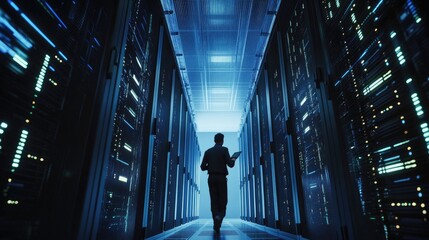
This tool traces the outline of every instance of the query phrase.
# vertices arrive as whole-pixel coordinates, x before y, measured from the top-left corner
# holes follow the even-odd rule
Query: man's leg
[[[219,215],[221,219],[221,224],[226,214],[226,208],[228,200],[227,195],[227,178],[225,177],[223,177],[219,179],[218,185],[219,189],[218,188],[219,194],[219,206],[218,204],[219,211]]]
[[[212,216],[214,224],[214,229],[218,234],[220,226],[216,219],[219,212],[219,196],[218,185],[216,180],[216,176],[209,176],[208,181],[210,195],[210,199]]]

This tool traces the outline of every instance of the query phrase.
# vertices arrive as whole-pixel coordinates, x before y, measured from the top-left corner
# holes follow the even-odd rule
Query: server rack
[[[182,224],[183,214],[182,216],[183,209],[182,205],[183,201],[184,187],[183,180],[184,182],[184,176],[183,172],[185,159],[184,154],[186,143],[185,141],[186,137],[187,123],[186,125],[187,117],[187,113],[185,99],[184,95],[182,93],[181,100],[181,106],[180,125],[179,148],[179,157],[177,173],[177,181],[178,183],[176,188],[177,196],[176,205],[175,224],[176,226]]]
[[[331,170],[328,166],[328,148],[323,129],[325,126],[321,103],[321,97],[317,88],[316,83],[314,53],[313,47],[311,22],[308,18],[307,4],[303,1],[296,1],[290,18],[290,22],[287,26],[286,38],[287,44],[287,59],[290,95],[291,114],[293,121],[293,127],[295,143],[300,171],[303,195],[305,226],[303,226],[303,235],[312,238],[317,236],[325,239],[335,238],[336,233],[335,224],[336,218],[334,200],[331,182],[332,174]]]
[[[178,225],[194,220],[198,217],[195,207],[198,202],[199,187],[196,183],[197,176],[196,171],[200,156],[193,119],[189,112],[183,93],[180,76],[175,69],[175,62],[170,61],[173,53],[167,32],[161,26],[159,42],[158,59],[152,110],[151,136],[149,138],[149,148],[147,160],[148,161],[143,210],[143,237],[149,237]]]
[[[168,140],[170,117],[170,105],[172,86],[174,62],[169,60],[173,54],[168,37],[164,29],[161,27],[159,42],[159,46],[163,45],[158,55],[158,60],[155,81],[155,86],[152,110],[151,134],[149,144],[148,162],[146,188],[144,217],[143,224],[146,236],[151,236],[163,231],[164,207],[164,201],[165,189],[158,189],[162,186],[165,186],[167,163],[167,155],[169,150]]]
[[[252,221],[254,213],[253,202],[253,194],[252,196],[253,188],[251,182],[251,178],[252,174],[251,174],[249,165],[251,164],[250,160],[251,152],[251,148],[249,148],[249,144],[250,140],[249,135],[249,127],[248,118],[247,116],[245,124],[243,126],[243,134],[245,141],[243,141],[243,149],[245,149],[243,156],[243,159],[246,159],[246,161],[243,161],[243,177],[244,187],[245,199],[244,197],[245,205],[245,219],[249,221]]]
[[[278,219],[277,202],[276,191],[277,193],[276,180],[276,175],[274,161],[274,154],[272,150],[271,144],[273,140],[271,120],[271,107],[269,99],[268,78],[266,69],[263,69],[259,77],[257,90],[255,96],[259,105],[260,113],[259,111],[260,122],[261,148],[262,146],[261,157],[261,163],[263,167],[264,200],[265,204],[265,215],[264,224],[270,227],[276,227],[276,222]]]
[[[243,219],[244,219],[244,211],[245,213],[244,202],[245,198],[244,191],[243,172],[243,168],[241,166],[239,169],[240,191],[240,218]],[[241,130],[238,135],[238,141],[240,149],[244,152],[243,150],[244,150],[243,146],[244,138],[242,130]]]
[[[199,186],[195,183],[198,178],[197,168],[199,168],[199,164],[201,153],[198,145],[198,141],[195,130],[194,123],[192,122],[190,114],[187,111],[186,116],[185,125],[185,140],[183,164],[183,168],[181,168],[182,189],[181,210],[181,217],[180,219],[181,223],[186,223],[198,218],[198,214],[195,210],[195,204],[198,205],[199,191]]]
[[[87,169],[86,156],[93,143],[93,130],[100,106],[100,91],[104,85],[102,80],[105,68],[106,50],[115,17],[115,1],[108,1],[102,4],[94,2],[78,4],[73,1],[42,1],[34,2],[14,0],[0,2],[0,156],[1,162],[0,187],[2,191],[0,206],[0,232],[1,237],[25,239],[67,235],[71,237],[77,235],[70,226],[76,226],[81,203],[80,181],[86,177],[84,173]],[[54,217],[61,213],[61,221]]]
[[[3,190],[0,225],[1,237],[24,239],[43,238],[87,239],[94,238],[138,238],[152,235],[198,217],[197,211],[199,188],[197,182],[196,165],[200,155],[192,119],[188,112],[178,72],[174,71],[176,62],[167,61],[173,56],[168,36],[160,25],[162,12],[160,4],[144,1],[70,2],[39,1],[33,2],[8,0],[0,3],[0,44],[1,74],[0,151],[2,171],[0,186]],[[145,209],[145,200],[152,205]],[[55,217],[59,212],[62,216],[61,220]],[[170,109],[173,104],[180,107]],[[159,188],[160,181],[165,188]],[[184,203],[187,210],[182,211]]]
[[[177,189],[177,176],[179,156],[179,139],[181,108],[180,106],[181,102],[182,90],[180,81],[180,77],[175,69],[173,76],[173,88],[170,106],[172,106],[170,110],[170,114],[169,141],[169,151],[167,177],[165,206],[164,209],[164,222],[165,226],[164,229],[172,229],[175,225],[174,221],[176,208],[175,203],[177,198],[176,195],[178,194]]]
[[[269,69],[259,76],[255,97],[259,100],[261,155],[261,160],[268,158],[270,152],[282,150],[276,144],[276,132],[282,125],[287,129],[277,136],[292,136],[295,154],[286,154],[298,164],[297,181],[288,197],[269,198],[269,187],[282,188],[280,181],[270,183],[264,178],[265,206],[276,203],[276,199],[298,199],[301,204],[294,204],[297,234],[312,238],[371,239],[427,239],[427,205],[428,167],[427,160],[429,135],[426,112],[428,105],[428,76],[427,59],[428,53],[427,6],[416,1],[378,1],[373,3],[354,1],[293,1],[282,5],[277,20],[279,32],[273,34],[265,61]],[[277,84],[268,84],[267,80],[275,79],[275,61],[282,59],[284,53],[285,62],[279,64],[287,69],[281,82],[288,84],[281,91]],[[288,95],[282,107],[290,110],[290,119],[283,121],[275,114],[280,111],[273,104],[282,91]],[[271,116],[267,123],[280,121],[272,125],[272,132],[265,130],[265,121]],[[244,134],[246,127],[242,127],[241,142],[252,140]],[[277,56],[271,52],[281,46],[285,49]],[[282,220],[285,211],[279,211],[280,229]],[[252,99],[250,114],[254,114],[254,104]],[[248,170],[242,168],[242,176],[246,175]],[[264,97],[272,100],[264,105]],[[270,219],[269,212],[265,211],[266,219]],[[263,166],[263,176],[267,175]],[[286,192],[277,190],[281,195]],[[294,169],[290,164],[289,170]]]
[[[191,132],[192,130],[191,147],[192,145],[191,151],[190,162],[189,175],[190,179],[189,181],[190,191],[189,197],[190,195],[189,207],[188,218],[188,222],[197,219],[199,215],[196,208],[199,204],[199,184],[196,183],[199,178],[199,165],[201,157],[201,151],[199,146],[194,123],[191,121],[192,125]]]
[[[267,68],[268,83],[271,111],[271,116],[273,136],[272,149],[274,153],[278,204],[279,220],[277,228],[295,234],[296,230],[295,209],[294,205],[297,204],[294,199],[292,190],[294,190],[292,178],[295,179],[297,177],[291,174],[296,170],[290,168],[290,162],[294,161],[292,152],[290,140],[287,133],[287,116],[288,108],[285,90],[284,66],[280,65],[283,63],[283,55],[281,49],[281,40],[277,34],[273,32],[271,44],[268,50],[266,62]]]
[[[148,135],[147,125],[150,100],[149,95],[153,84],[154,56],[156,44],[153,28],[153,13],[147,4],[142,1],[134,1],[133,6],[134,11],[127,25],[128,30],[124,57],[122,63],[122,72],[119,87],[118,98],[114,115],[112,139],[105,177],[104,190],[100,215],[100,225],[98,231],[98,238],[129,238],[133,236],[135,226],[140,178],[146,176],[141,174],[141,169],[146,165],[141,160],[145,151],[142,142],[144,137]]]
[[[325,1],[320,4],[323,15],[322,23],[327,35],[331,36],[328,43],[329,61],[332,65],[331,79],[346,149],[346,162],[350,167],[350,175],[354,182],[357,192],[360,212],[366,228],[372,229],[377,239],[422,239],[428,237],[427,207],[428,197],[426,193],[429,185],[428,176],[428,127],[428,90],[427,86],[428,72],[428,48],[427,7],[420,1],[378,1],[373,3],[348,1],[340,3]]]
[[[252,162],[253,160],[253,167],[252,171],[254,180],[255,192],[255,222],[259,224],[263,224],[264,214],[264,206],[263,191],[262,178],[263,180],[262,171],[262,165],[260,159],[261,154],[260,133],[259,110],[258,102],[257,98],[253,98],[250,104],[250,111],[249,115],[252,116],[248,119],[251,120],[251,129],[252,127],[251,136],[251,142],[253,151],[252,153],[253,157]]]
[[[188,186],[189,178],[188,174],[189,164],[190,143],[192,134],[190,127],[191,127],[190,119],[190,115],[188,111],[187,112],[185,119],[185,138],[184,155],[184,160],[182,172],[183,186],[182,204],[181,206],[182,210],[181,215],[181,219],[182,223],[186,223],[187,221],[188,198],[189,190]]]
[[[245,143],[245,148],[247,149],[245,157],[246,161],[245,162],[246,179],[248,183],[248,198],[249,202],[248,217],[250,221],[255,221],[256,215],[255,191],[254,176],[254,168],[252,136],[252,128],[251,117],[252,116],[248,115],[246,121],[246,130],[245,132],[247,141]]]

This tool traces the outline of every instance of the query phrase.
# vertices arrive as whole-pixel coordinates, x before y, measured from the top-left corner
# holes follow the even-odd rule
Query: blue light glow
[[[132,152],[132,148],[128,143],[124,143],[124,146],[123,147],[130,152]]]
[[[381,149],[377,151],[374,152],[376,153],[380,153],[391,149],[390,145],[389,147],[386,147]]]
[[[32,47],[31,41],[30,43],[18,30],[17,30],[11,25],[10,24],[6,18],[0,17],[0,23],[7,27],[12,33],[14,37],[28,49]]]
[[[123,161],[118,158],[116,158],[116,161],[120,162],[125,165],[129,166],[129,164],[124,161]]]
[[[228,63],[232,62],[232,56],[211,56],[210,59],[211,62],[214,63]]]
[[[405,182],[412,180],[409,178],[405,178],[403,179],[399,179],[394,181],[394,183],[398,183]]]
[[[402,65],[405,63],[405,59],[404,58],[403,53],[400,46],[399,46],[395,48],[395,50],[398,60],[401,66]]]
[[[18,6],[13,2],[9,0],[10,1],[8,1],[11,6],[17,11],[19,11],[20,10]]]
[[[367,87],[364,87],[363,92],[364,95],[366,95],[375,89],[384,82],[392,76],[391,74],[391,70],[389,70],[381,77],[376,80]]]
[[[375,7],[372,11],[372,13],[375,13],[376,11],[380,6],[383,2],[385,0],[381,0]]]
[[[16,149],[14,157],[12,161],[12,168],[16,168],[19,167],[19,163],[22,156],[21,153],[22,155],[23,146],[24,148],[29,132],[26,130],[22,130],[21,135],[21,137],[18,143],[17,149]]]
[[[139,99],[137,95],[133,89],[132,90],[131,88],[130,93],[137,103],[138,101],[139,103]]]
[[[28,62],[26,61],[21,57],[17,54],[13,55],[13,60],[17,63],[22,67],[25,69],[27,68],[28,64]]]
[[[56,13],[46,1],[44,3],[48,8],[51,12],[56,18],[60,23],[61,25],[59,26],[62,26],[67,29],[66,25],[65,24]]]
[[[55,48],[56,47],[54,43],[37,27],[24,13],[21,13],[21,15],[24,19],[25,20],[42,36],[51,46]]]
[[[132,77],[137,86],[140,86],[140,84],[138,80],[137,79],[135,74],[134,73]]]
[[[58,51],[58,54],[63,57],[63,59],[67,61],[69,59],[60,51]]]
[[[43,83],[45,79],[46,71],[49,63],[50,57],[49,55],[45,55],[45,58],[41,70],[37,79],[35,90],[39,92],[41,91]]]
[[[425,122],[420,125],[423,135],[423,136],[425,139],[425,141],[427,145],[427,149],[429,150],[429,129],[428,124],[429,123]]]
[[[415,7],[415,6],[411,0],[407,0],[407,6],[412,14],[414,19],[416,23],[420,23],[421,21],[421,19],[417,13],[417,11]]]
[[[0,40],[0,52],[7,53],[9,51],[9,47]]]
[[[304,133],[306,133],[311,129],[309,128],[311,127],[307,126],[304,131]]]
[[[124,119],[123,120],[133,131],[134,129],[134,128],[129,122]]]

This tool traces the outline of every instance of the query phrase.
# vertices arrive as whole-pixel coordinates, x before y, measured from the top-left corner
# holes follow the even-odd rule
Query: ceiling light
[[[225,63],[232,62],[232,56],[211,56],[210,59],[211,62],[214,63]]]
[[[229,88],[211,88],[210,91],[212,94],[229,94],[231,93],[231,89]]]

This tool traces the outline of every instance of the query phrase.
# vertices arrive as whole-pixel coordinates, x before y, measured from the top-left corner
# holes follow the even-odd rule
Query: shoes
[[[221,222],[221,217],[217,216],[216,216],[214,220],[214,225],[213,229],[214,229],[216,235],[217,233],[217,236],[220,232]]]

